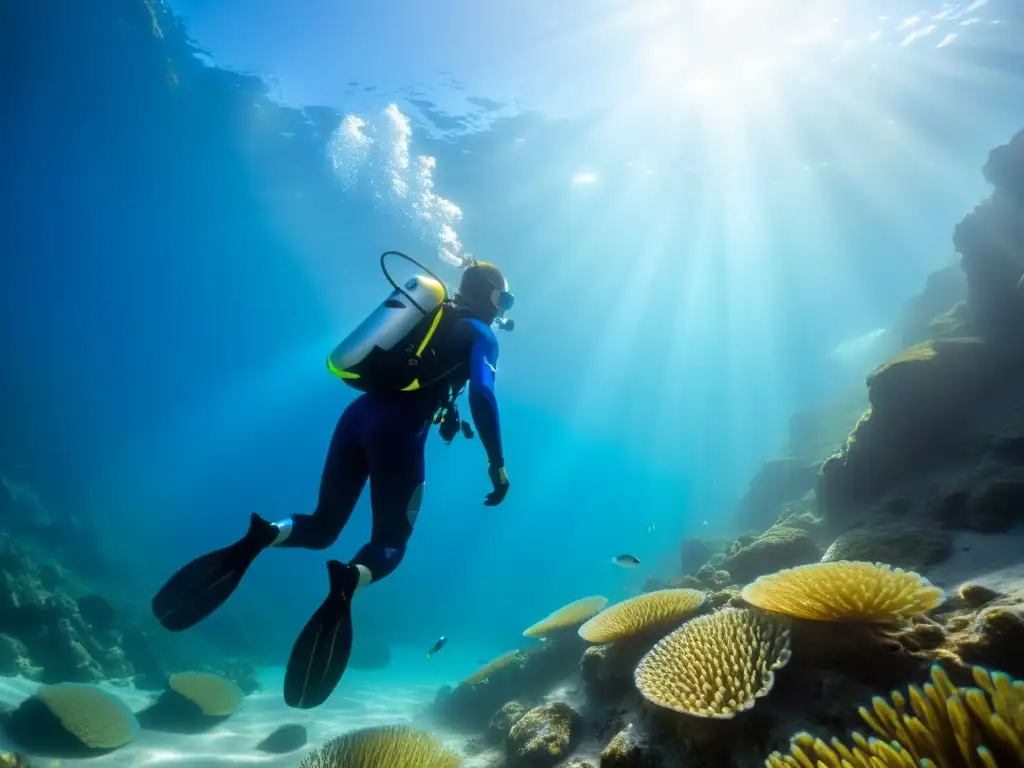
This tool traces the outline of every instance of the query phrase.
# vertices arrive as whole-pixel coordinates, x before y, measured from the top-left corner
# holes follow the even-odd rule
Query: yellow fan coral
[[[168,682],[170,688],[196,705],[204,715],[211,717],[226,717],[234,713],[241,705],[243,698],[241,690],[232,682],[215,674],[196,672],[184,672],[171,675]]]
[[[932,682],[920,689],[910,685],[906,698],[901,692],[893,692],[889,701],[879,697],[873,698],[871,711],[864,707],[859,708],[860,717],[882,738],[865,738],[856,732],[851,735],[854,745],[851,749],[835,738],[828,744],[804,732],[793,737],[789,754],[772,753],[766,761],[768,768],[820,766],[827,768],[867,767],[876,768],[1011,768],[1024,766],[1024,682],[1011,680],[1006,674],[990,673],[980,667],[973,667],[974,678],[979,688],[956,688],[938,665],[931,669]]]
[[[881,564],[849,561],[839,561],[800,566],[762,577],[742,589],[742,596],[747,602],[765,610],[811,620],[855,620],[873,622],[899,621],[924,614],[938,606],[944,599],[944,593],[917,573]]]
[[[746,609],[725,608],[713,614],[692,620],[658,642],[640,662],[635,671],[634,680],[640,693],[654,704],[686,714],[710,718],[727,719],[754,706],[755,700],[768,694],[774,682],[774,671],[786,665],[790,657],[790,635],[786,620]]]
[[[309,754],[299,763],[299,768],[458,768],[461,762],[458,756],[446,750],[429,734],[409,727],[392,725],[363,728],[333,739]]]
[[[578,626],[600,612],[608,602],[607,598],[600,596],[592,596],[577,600],[560,608],[524,631],[523,635],[527,637],[542,637],[554,631]]]
[[[520,654],[518,650],[513,650],[501,655],[479,669],[464,680],[462,684],[467,685],[474,684],[483,681],[496,671],[506,666],[513,661],[518,658]]]
[[[578,633],[584,640],[594,643],[607,643],[635,635],[647,629],[678,621],[697,611],[705,602],[705,592],[692,589],[665,589],[651,592],[623,601],[603,610],[580,627]]]

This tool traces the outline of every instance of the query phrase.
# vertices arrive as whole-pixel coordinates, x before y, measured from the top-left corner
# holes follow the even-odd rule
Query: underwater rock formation
[[[1024,130],[1007,144],[992,150],[983,168],[984,177],[994,188],[990,197],[981,203],[957,225],[953,237],[954,244],[961,257],[961,266],[967,279],[970,316],[980,335],[1021,348],[1020,324],[1024,321],[1024,303],[1016,287],[1024,274],[1024,155]]]
[[[503,743],[514,725],[525,715],[528,709],[525,705],[518,701],[509,701],[493,714],[489,722],[486,734],[487,740],[496,743]]]
[[[971,335],[966,325],[966,301],[968,297],[966,277],[958,264],[951,264],[928,275],[922,292],[906,303],[899,325],[899,336],[903,349],[925,341],[954,336]]]
[[[881,562],[905,569],[920,570],[945,561],[952,555],[953,538],[950,533],[926,521],[898,523],[883,520],[870,522],[848,531],[837,538],[821,558],[822,562],[829,562],[845,560]]]
[[[662,768],[664,761],[660,750],[644,735],[639,733],[635,725],[630,725],[620,731],[607,743],[600,756],[600,768]]]
[[[742,583],[781,569],[818,561],[820,552],[809,534],[804,529],[783,525],[775,525],[751,541],[739,547],[726,561],[724,568],[736,582]]]
[[[797,500],[814,488],[818,472],[817,463],[808,463],[796,458],[784,458],[766,461],[751,481],[748,488],[740,500],[734,513],[741,527],[762,530],[773,522],[777,514],[776,509],[784,503]]]
[[[433,703],[433,710],[440,722],[450,727],[470,732],[483,732],[493,714],[508,701],[518,700],[527,703],[535,703],[561,680],[574,675],[586,645],[577,635],[573,634],[552,639],[525,653],[520,651],[505,654],[451,690],[441,690]]]

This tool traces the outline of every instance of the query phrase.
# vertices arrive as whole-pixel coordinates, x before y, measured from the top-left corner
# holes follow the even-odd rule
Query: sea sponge
[[[852,733],[853,748],[833,738],[830,745],[804,732],[793,737],[789,754],[772,753],[765,762],[767,768],[786,768],[868,766],[872,768],[911,768],[915,766],[949,768],[982,766],[986,768],[1024,766],[1024,682],[1012,680],[1001,672],[990,673],[979,666],[971,669],[978,688],[956,688],[938,665],[931,669],[932,683],[923,685],[923,690],[910,686],[906,697],[898,691],[893,692],[889,701],[879,697],[873,698],[871,711],[864,707],[859,708],[860,717],[882,738],[866,739],[858,733]]]
[[[462,685],[470,685],[478,683],[486,679],[494,672],[506,666],[521,656],[519,650],[512,650],[494,659],[463,680]]]
[[[64,758],[94,757],[112,752],[132,742],[138,731],[138,723],[128,706],[117,697],[94,686],[76,683],[61,683],[41,686],[36,693],[5,717],[4,730],[16,744],[27,752],[41,757]]]
[[[242,692],[233,682],[212,673],[184,672],[170,675],[167,688],[156,701],[137,715],[142,729],[181,734],[194,734],[207,731],[230,717],[239,709],[244,697]]]
[[[403,725],[372,726],[353,731],[329,741],[306,756],[299,764],[299,768],[458,768],[461,762],[458,756],[444,749],[432,735]]]
[[[608,599],[602,596],[592,596],[577,600],[560,608],[524,631],[523,635],[527,637],[541,637],[556,631],[576,627],[585,622],[597,614],[606,606]]]
[[[758,579],[743,589],[742,596],[747,602],[765,610],[805,619],[827,621],[854,620],[870,622],[888,622],[904,620],[924,614],[938,606],[944,599],[944,593],[917,573],[879,564],[863,562],[841,561],[807,565],[781,571]]]
[[[578,631],[581,638],[592,643],[606,643],[637,635],[644,631],[683,619],[701,608],[705,600],[704,592],[691,589],[667,589],[648,593],[620,602],[604,610],[582,625]]]
[[[639,692],[654,704],[686,714],[717,719],[728,719],[754,706],[756,699],[767,695],[774,683],[774,671],[786,665],[790,658],[790,634],[787,620],[747,609],[725,608],[713,614],[694,619],[659,641],[640,662],[635,671],[634,681]]]

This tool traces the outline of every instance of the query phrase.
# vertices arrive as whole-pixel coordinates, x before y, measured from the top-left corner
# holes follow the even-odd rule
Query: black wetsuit
[[[392,573],[401,561],[421,505],[425,475],[424,457],[426,436],[434,415],[448,397],[450,386],[458,387],[468,379],[469,402],[473,420],[492,468],[504,466],[497,405],[493,389],[498,347],[493,331],[480,320],[465,318],[454,323],[444,338],[438,339],[437,354],[445,368],[456,367],[450,378],[426,389],[408,393],[362,394],[345,409],[334,431],[323,470],[317,507],[311,515],[293,515],[291,534],[277,546],[324,549],[333,544],[347,522],[369,478],[373,520],[371,537],[350,562],[367,567],[376,581]]]

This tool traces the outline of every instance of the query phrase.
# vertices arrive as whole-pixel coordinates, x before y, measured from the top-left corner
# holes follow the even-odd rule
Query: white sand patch
[[[431,730],[424,714],[434,699],[440,685],[457,681],[467,663],[452,656],[445,665],[414,663],[413,654],[402,654],[407,657],[385,669],[369,671],[349,670],[335,694],[324,705],[312,710],[297,710],[286,707],[281,696],[283,669],[268,669],[261,676],[261,690],[246,698],[240,711],[226,722],[204,734],[180,735],[141,731],[135,743],[107,756],[86,760],[61,760],[61,768],[148,768],[158,766],[197,768],[255,765],[270,768],[295,768],[304,754],[332,738],[362,727],[389,724],[410,724]],[[255,750],[256,745],[278,727],[290,723],[301,724],[307,728],[308,742],[305,748],[283,755],[267,755]],[[0,701],[15,706],[34,692],[39,685],[23,678],[0,678]],[[105,684],[103,688],[116,694],[136,712],[152,701],[153,693]],[[450,733],[437,733],[441,741],[460,752],[465,743],[465,737]],[[39,760],[44,768],[50,764],[44,760]]]
[[[1024,532],[1016,530],[999,534],[985,534],[973,532],[959,532],[954,535],[953,556],[947,561],[925,571],[925,575],[935,584],[951,591],[966,582],[979,584],[1001,592],[1008,593],[1024,590]]]

